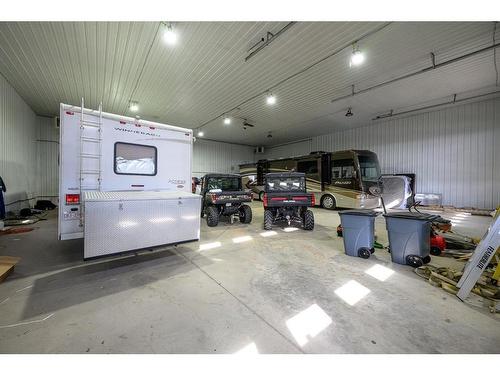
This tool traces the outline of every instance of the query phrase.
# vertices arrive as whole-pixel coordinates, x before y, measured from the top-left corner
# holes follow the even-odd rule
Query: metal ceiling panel
[[[494,24],[490,22],[311,22],[296,22],[249,60],[244,61],[252,46],[269,32],[275,34],[289,23],[285,22],[184,22],[172,24],[178,35],[178,44],[172,47],[165,44],[162,37],[164,24],[148,22],[23,22],[19,23],[3,22],[0,26],[0,71],[37,114],[56,116],[59,102],[78,104],[83,95],[88,106],[97,107],[101,100],[107,112],[132,115],[128,110],[130,100],[139,102],[140,110],[137,114],[144,118],[196,129],[202,125],[207,138],[252,145],[275,144],[335,130],[363,125],[376,115],[395,108],[405,108],[459,93],[495,85],[497,79],[495,70],[493,49],[438,69],[338,101],[334,100],[350,94],[353,86],[356,92],[432,66],[431,52],[435,54],[435,63],[441,63],[492,45]],[[349,68],[350,44],[356,41],[366,56],[366,62],[358,67]],[[265,104],[265,93],[269,88],[277,98],[277,104],[271,108]],[[236,118],[230,126],[223,126],[221,117],[225,112]],[[341,113],[351,106],[356,115],[348,120]],[[254,124],[255,128],[243,129],[243,118]],[[274,138],[266,137],[270,131]],[[496,42],[500,39],[497,29]]]

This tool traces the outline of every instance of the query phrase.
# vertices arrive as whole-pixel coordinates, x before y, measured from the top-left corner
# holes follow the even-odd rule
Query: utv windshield
[[[266,179],[266,188],[268,192],[280,192],[305,191],[305,178],[301,177],[272,177]]]
[[[361,178],[364,181],[371,182],[375,182],[379,180],[380,174],[380,169],[378,161],[376,155],[358,155],[358,159],[360,168]]]
[[[237,191],[241,189],[240,186],[240,179],[237,177],[210,177],[208,181],[208,185],[207,186],[209,191],[212,190],[233,191]]]

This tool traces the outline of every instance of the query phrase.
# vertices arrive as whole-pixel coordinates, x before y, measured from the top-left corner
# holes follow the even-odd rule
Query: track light
[[[137,112],[139,109],[139,107],[138,102],[132,101],[129,104],[129,110],[133,112]]]
[[[351,55],[350,64],[351,68],[353,66],[357,66],[363,63],[365,59],[365,57],[363,53],[361,52],[356,44],[354,44],[353,47],[353,51]]]
[[[345,115],[346,117],[350,117],[353,116],[352,108],[348,108],[348,109]]]
[[[173,46],[174,45],[177,43],[177,35],[173,29],[171,24],[167,24],[164,31],[163,38],[166,44]]]
[[[204,132],[202,131],[198,131],[197,135],[199,136],[197,137],[203,137],[204,136]]]
[[[266,100],[267,104],[270,105],[274,105],[276,102],[276,97],[272,94],[268,94]]]
[[[223,123],[226,125],[230,125],[231,123],[231,118],[226,116],[225,118],[224,116]]]

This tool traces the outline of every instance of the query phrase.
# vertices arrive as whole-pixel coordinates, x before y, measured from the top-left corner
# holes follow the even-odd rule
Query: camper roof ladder
[[[80,184],[80,192],[87,190],[95,190],[99,191],[101,188],[101,173],[102,135],[102,103],[100,103],[98,112],[97,121],[85,118],[84,101],[83,97],[81,101],[80,124],[80,172],[79,176]],[[90,144],[97,144],[97,147],[85,147]],[[88,163],[95,167],[89,169]],[[98,131],[90,131],[96,129]],[[91,136],[87,135],[90,132]]]

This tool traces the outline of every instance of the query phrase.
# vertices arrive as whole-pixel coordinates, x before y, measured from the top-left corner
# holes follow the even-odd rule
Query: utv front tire
[[[314,228],[314,216],[312,211],[310,210],[306,210],[304,214],[303,222],[305,231],[306,230],[313,230]]]
[[[273,215],[271,211],[267,210],[265,210],[264,213],[264,229],[266,230],[270,230],[272,229],[273,219]]]
[[[206,213],[207,217],[206,216],[207,224],[210,227],[214,227],[218,225],[219,219],[219,214],[217,208],[211,206],[206,209]]]
[[[248,224],[252,221],[252,211],[249,205],[242,205],[239,210],[239,219],[241,223]]]

